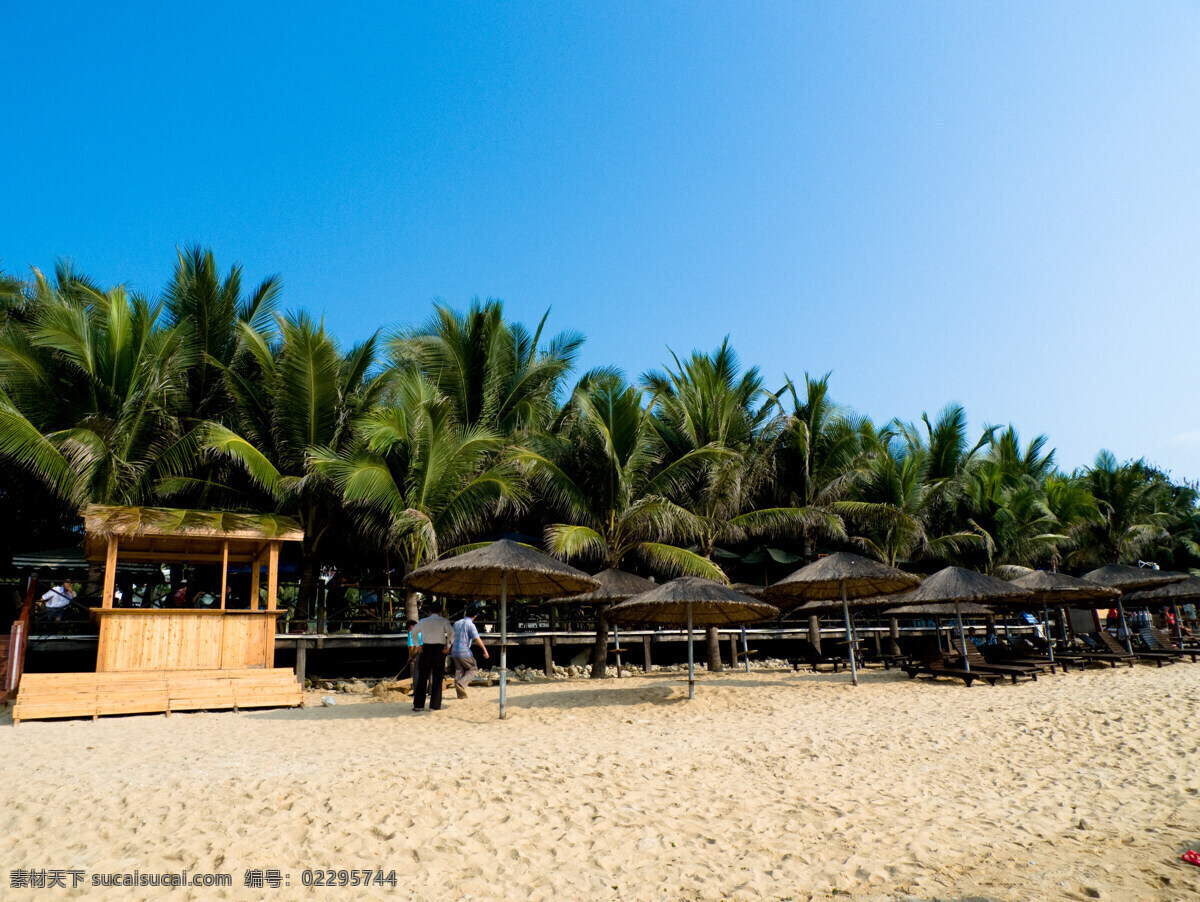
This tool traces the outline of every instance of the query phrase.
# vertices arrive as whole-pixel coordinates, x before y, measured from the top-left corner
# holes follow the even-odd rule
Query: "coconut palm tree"
[[[803,397],[798,393],[795,384],[789,380],[787,391],[792,401],[792,410],[783,423],[775,459],[776,464],[769,506],[825,512],[826,520],[815,519],[801,529],[802,558],[813,559],[817,536],[842,532],[839,521],[837,530],[832,528],[838,515],[834,504],[848,497],[852,486],[863,474],[864,450],[874,438],[874,430],[870,421],[833,402],[828,391],[830,373],[816,380],[805,374]]]
[[[195,246],[177,253],[177,264],[163,294],[166,325],[178,328],[193,359],[188,375],[187,416],[199,420],[223,420],[231,402],[224,371],[235,364],[239,351],[244,352],[240,326],[244,325],[263,333],[272,327],[271,318],[281,290],[279,276],[269,276],[247,295],[242,295],[242,266],[236,263],[223,278],[211,250]]]
[[[1072,567],[1085,568],[1111,563],[1136,561],[1140,555],[1170,537],[1168,529],[1173,519],[1172,513],[1162,504],[1162,486],[1151,478],[1150,468],[1141,460],[1120,464],[1110,452],[1105,450],[1098,454],[1092,466],[1079,475],[1081,482],[1094,499],[1100,515],[1098,520],[1082,524],[1075,532],[1075,547],[1067,557]]]
[[[383,398],[390,376],[375,369],[376,341],[374,335],[344,354],[324,326],[304,313],[276,317],[273,331],[260,331],[247,322],[240,325],[241,337],[251,361],[243,368],[225,367],[226,387],[233,399],[229,425],[209,421],[202,430],[206,452],[229,460],[242,468],[260,497],[247,496],[246,502],[258,507],[269,505],[298,519],[305,533],[301,549],[301,595],[310,606],[314,601],[324,539],[349,524],[344,516],[341,495],[330,479],[312,467],[313,454],[342,451],[355,441],[354,426]]]
[[[455,421],[464,426],[481,426],[499,434],[511,435],[541,426],[554,415],[557,392],[573,366],[584,340],[579,333],[562,333],[541,344],[548,311],[531,334],[522,324],[505,322],[502,301],[475,299],[465,315],[437,303],[433,317],[421,326],[401,332],[388,343],[397,369],[420,371],[452,405]]]
[[[0,454],[48,486],[56,496],[79,510],[88,503],[142,504],[154,498],[159,480],[182,466],[195,446],[195,437],[185,432],[180,419],[191,356],[178,329],[158,325],[161,308],[119,287],[104,292],[63,266],[54,283],[37,274],[30,304],[20,317],[11,317],[0,332]]]
[[[438,558],[443,549],[474,536],[503,505],[519,503],[523,496],[523,481],[510,457],[504,454],[505,438],[481,426],[461,426],[454,420],[454,408],[419,372],[410,371],[399,378],[390,395],[393,403],[366,411],[355,424],[355,441],[340,450],[329,447],[315,448],[308,453],[315,472],[328,476],[351,509],[359,514],[363,531],[398,554],[405,573]],[[416,593],[409,593],[406,605],[407,619],[417,620]]]
[[[980,541],[976,534],[962,530],[939,532],[933,514],[943,503],[954,482],[949,477],[932,475],[935,467],[943,464],[934,458],[931,445],[914,426],[897,423],[880,429],[864,442],[864,455],[859,465],[860,471],[845,500],[832,505],[855,529],[854,543],[871,555],[890,566],[913,560],[945,561]]]
[[[695,478],[702,468],[725,452],[715,447],[703,447],[669,459],[650,410],[644,406],[642,393],[613,371],[597,371],[584,375],[556,422],[529,437],[515,457],[528,472],[535,494],[548,510],[563,517],[544,529],[548,550],[565,559],[586,559],[604,568],[619,567],[628,558],[635,558],[659,572],[671,575],[696,575],[727,582],[724,571],[702,555],[683,547],[697,541],[703,533],[703,520],[672,499]],[[599,616],[592,659],[592,677],[605,676],[608,621]]]
[[[777,507],[765,508],[756,505],[770,477],[779,441],[781,417],[777,397],[766,390],[757,367],[741,373],[738,358],[726,339],[712,355],[695,352],[683,362],[673,355],[676,368],[644,374],[642,382],[653,398],[654,423],[670,461],[704,448],[724,450],[699,468],[674,500],[700,518],[699,553],[711,561],[718,543],[739,542],[752,536],[800,535],[807,529],[818,529],[828,534],[841,535],[842,523],[834,513],[820,508]],[[718,629],[710,626],[706,631],[709,670],[721,670]]]

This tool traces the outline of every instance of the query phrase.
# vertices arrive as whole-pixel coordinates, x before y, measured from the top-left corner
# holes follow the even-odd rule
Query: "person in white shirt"
[[[414,711],[424,710],[427,692],[429,696],[429,710],[440,710],[442,699],[442,685],[445,672],[445,658],[451,647],[453,636],[453,626],[449,620],[436,612],[420,620],[413,629],[420,637],[421,647],[417,673],[414,683]]]
[[[71,602],[76,596],[71,582],[64,582],[54,586],[40,597],[45,607],[47,620],[51,622],[61,622]]]

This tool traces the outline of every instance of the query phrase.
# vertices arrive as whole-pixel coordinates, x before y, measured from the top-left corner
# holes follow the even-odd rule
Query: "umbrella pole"
[[[845,582],[843,579],[840,584],[846,628],[848,651],[853,685],[857,687],[858,683],[857,669],[855,657],[854,640],[852,630],[846,590]]]
[[[1183,644],[1182,627],[1179,604],[1176,601],[1173,605],[1175,619],[1176,644],[1181,648]]]
[[[964,661],[964,667],[969,673],[970,667],[969,657],[967,654],[966,643],[967,641],[963,627],[960,604],[956,599],[955,604],[956,617],[960,641],[964,644],[961,650]]]
[[[1132,645],[1130,633],[1127,625],[1125,613],[1121,596],[1118,595],[1118,606],[1120,627],[1124,636],[1125,644],[1128,653],[1132,656]]]
[[[499,719],[506,719],[506,700],[507,652],[507,574],[502,572],[500,588],[500,615],[501,637],[500,666],[500,686]]]
[[[744,626],[741,630],[741,634],[743,651],[743,656],[745,671],[748,675],[750,672],[750,664],[748,656],[748,641],[746,628]],[[1177,623],[1178,621],[1178,613],[1177,615]]]
[[[621,679],[621,654],[619,634],[619,628],[615,623],[613,629],[617,679]]]
[[[942,652],[941,629],[940,616],[935,616],[935,636],[937,643],[938,651]]]
[[[689,601],[686,607],[687,624],[688,658],[688,684],[689,700],[694,699],[694,671],[693,638],[692,605]]]
[[[1043,610],[1043,619],[1045,630],[1045,635],[1047,643],[1050,662],[1054,662],[1054,640],[1051,634],[1048,613],[1048,608],[1044,603]]]

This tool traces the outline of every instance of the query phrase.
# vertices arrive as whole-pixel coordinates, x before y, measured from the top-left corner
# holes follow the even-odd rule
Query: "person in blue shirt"
[[[489,658],[489,654],[482,640],[474,622],[480,611],[478,605],[472,605],[465,612],[463,617],[454,623],[451,653],[455,675],[455,689],[458,698],[467,698],[467,687],[479,670],[476,660],[471,652],[472,643],[478,645],[485,660]]]

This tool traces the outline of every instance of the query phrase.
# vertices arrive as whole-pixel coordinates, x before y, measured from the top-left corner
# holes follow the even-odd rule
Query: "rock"
[[[1090,829],[1090,825],[1084,818],[1080,818],[1076,826],[1080,830],[1086,830]]]
[[[333,696],[323,696],[321,699],[321,704],[326,707],[335,706],[337,705],[337,699]]]
[[[1097,888],[1088,886],[1090,887],[1084,887],[1083,892],[1089,898],[1097,899],[1101,898],[1101,892]]]

